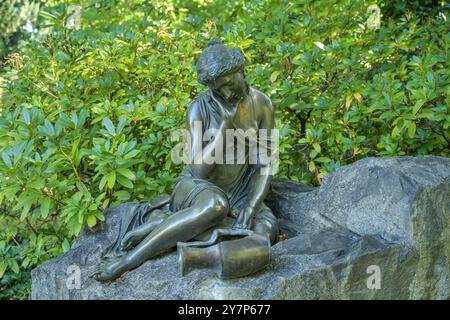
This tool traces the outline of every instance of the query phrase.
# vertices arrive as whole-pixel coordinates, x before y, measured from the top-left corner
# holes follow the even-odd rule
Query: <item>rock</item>
[[[345,167],[340,168],[326,179],[320,188],[307,187],[291,181],[274,179],[266,202],[281,220],[281,230],[288,239],[273,246],[273,260],[265,270],[250,276],[233,280],[219,280],[208,270],[196,270],[183,277],[179,275],[176,251],[172,251],[148,261],[138,268],[123,276],[121,280],[108,285],[99,283],[89,277],[93,272],[103,250],[116,236],[120,206],[109,209],[107,221],[94,232],[85,230],[70,251],[32,270],[32,299],[374,299],[450,299],[450,159],[438,157],[398,157],[393,158],[367,158]],[[80,271],[81,282],[72,281]]]

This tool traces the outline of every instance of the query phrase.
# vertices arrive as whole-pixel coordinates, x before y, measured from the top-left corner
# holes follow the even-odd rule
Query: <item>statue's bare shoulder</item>
[[[269,97],[265,94],[259,90],[251,86],[251,94],[256,106],[257,115],[258,119],[262,122],[262,124],[266,123],[267,126],[273,126],[273,120],[275,111],[271,101]]]
[[[189,106],[187,110],[186,124],[188,129],[193,125],[194,121],[203,121],[202,117],[200,107],[201,109],[199,100],[201,95],[205,93],[200,93],[200,94],[196,96]]]

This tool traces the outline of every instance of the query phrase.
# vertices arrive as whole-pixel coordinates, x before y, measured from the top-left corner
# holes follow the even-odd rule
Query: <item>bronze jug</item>
[[[183,242],[179,242],[177,246],[179,257],[179,264],[181,275],[184,275],[194,269],[211,269],[220,279],[230,279],[245,276],[256,272],[262,269],[268,265],[270,261],[271,246],[269,237],[257,234],[250,230],[240,229],[216,229],[208,241]]]

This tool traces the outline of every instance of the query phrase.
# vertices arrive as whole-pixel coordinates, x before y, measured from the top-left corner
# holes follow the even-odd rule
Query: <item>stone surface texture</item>
[[[450,299],[450,159],[439,157],[397,157],[393,158],[367,158],[341,168],[326,178],[319,188],[307,187],[288,180],[274,179],[266,202],[280,220],[282,233],[288,238],[274,245],[271,263],[265,270],[247,277],[231,280],[220,280],[209,270],[195,270],[182,278],[179,273],[177,255],[174,250],[148,261],[112,284],[102,284],[89,277],[94,271],[102,252],[116,236],[121,205],[107,210],[107,221],[94,230],[84,230],[70,251],[32,270],[32,299]],[[73,265],[80,267],[80,289],[75,289],[70,277]]]

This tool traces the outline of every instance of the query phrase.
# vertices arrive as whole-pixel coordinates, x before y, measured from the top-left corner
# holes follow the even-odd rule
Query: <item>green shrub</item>
[[[29,39],[33,34],[32,29],[37,17],[36,17],[39,10],[39,1],[35,0],[2,0],[0,3],[0,69],[2,66],[2,61],[9,53],[14,51],[19,45],[21,41]],[[26,31],[24,27],[29,27]]]
[[[228,44],[241,48],[248,59],[247,77],[251,83],[270,96],[277,109],[277,125],[281,133],[279,176],[318,185],[323,177],[340,167],[367,156],[428,155],[450,156],[450,117],[448,95],[448,24],[441,3],[422,12],[378,1],[382,16],[380,29],[372,29],[366,22],[374,17],[368,2],[344,0],[324,1],[176,1],[152,2],[140,0],[92,1],[49,1],[41,9],[41,36],[30,42],[6,63],[0,109],[0,298],[25,298],[29,291],[29,270],[68,249],[83,227],[92,228],[103,219],[104,208],[126,201],[148,199],[163,192],[169,193],[173,183],[182,166],[174,166],[169,153],[177,142],[170,139],[171,132],[184,126],[186,107],[196,94],[204,88],[196,82],[193,61],[210,38],[220,37]],[[69,4],[82,4],[80,28],[67,28]]]
[[[398,2],[378,2],[381,9],[381,29],[371,29],[368,20],[374,14],[368,8],[370,3],[363,1],[323,1],[271,1],[243,2],[241,7],[222,11],[218,18],[213,18],[214,33],[243,48],[252,65],[249,75],[250,80],[270,95],[279,112],[278,116],[288,127],[288,133],[285,138],[281,175],[307,183],[320,184],[320,179],[338,167],[368,156],[423,155],[450,156],[450,131],[448,47],[449,39],[448,26],[441,1],[434,9],[434,16],[421,19]],[[385,16],[383,10],[387,3],[387,12],[395,12],[395,19]],[[419,12],[421,17],[424,11],[431,15],[430,7]],[[233,20],[233,26],[219,22]],[[398,17],[401,7],[405,11],[403,16]],[[416,9],[417,3],[412,1],[410,5]]]

